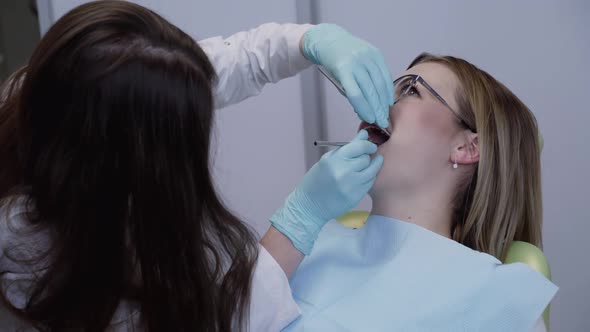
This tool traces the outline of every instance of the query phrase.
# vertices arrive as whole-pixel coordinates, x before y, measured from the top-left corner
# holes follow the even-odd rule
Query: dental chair
[[[535,246],[529,243],[520,241],[514,241],[508,251],[504,264],[520,262],[528,265],[535,270],[551,280],[550,268],[547,259],[541,250]],[[357,229],[363,227],[369,215],[370,212],[354,210],[356,211],[351,211],[336,219],[339,222],[344,226]],[[544,321],[547,331],[549,331],[549,316],[550,306],[548,305],[543,314]]]

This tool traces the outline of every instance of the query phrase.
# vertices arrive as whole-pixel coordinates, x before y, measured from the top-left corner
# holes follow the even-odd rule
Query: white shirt
[[[239,102],[251,96],[259,94],[266,83],[276,82],[284,78],[292,76],[311,65],[300,52],[299,43],[303,34],[311,25],[282,24],[268,23],[246,32],[240,32],[227,38],[215,37],[198,42],[208,56],[219,76],[213,91],[215,103],[217,109]],[[279,331],[301,314],[291,295],[288,279],[278,264],[261,245],[259,257],[253,273],[249,322],[249,331]],[[35,251],[47,248],[49,239],[48,234],[38,233],[29,238],[15,232],[27,228],[24,206],[17,206],[8,212],[4,207],[0,207],[0,277],[5,285],[11,284],[3,290],[11,303],[17,307],[23,307],[26,302],[25,292],[30,287],[33,274],[30,269],[13,262],[4,255],[4,249],[23,244],[29,250]],[[128,331],[137,326],[139,315],[138,305],[123,300],[114,314],[110,331]],[[4,319],[0,307],[0,330],[14,330],[16,326],[2,324],[19,324]]]

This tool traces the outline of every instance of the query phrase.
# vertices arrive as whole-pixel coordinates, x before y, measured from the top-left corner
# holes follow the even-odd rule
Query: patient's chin
[[[373,199],[374,199],[380,195],[382,195],[384,191],[386,188],[387,177],[385,173],[384,174],[384,169],[382,168],[377,175],[375,182],[372,188],[369,190],[368,195]]]
[[[368,195],[373,201],[375,198],[377,193],[377,189],[374,187],[378,184],[375,183],[371,189],[369,190]]]
[[[416,172],[418,168],[413,165],[408,164],[407,159],[405,154],[401,153],[395,144],[391,142],[392,144],[385,144],[379,147],[376,154],[382,155],[384,159],[383,164],[377,175],[375,182],[369,193],[370,197],[374,199],[383,196],[389,196],[389,193],[396,192],[401,188],[405,188],[416,180]]]

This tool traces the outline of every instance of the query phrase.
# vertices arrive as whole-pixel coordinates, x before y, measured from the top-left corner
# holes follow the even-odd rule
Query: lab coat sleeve
[[[287,277],[279,265],[263,246],[259,246],[260,250],[259,255],[253,275],[249,322],[249,331],[280,331],[300,315],[300,311],[293,298]]]
[[[302,54],[299,47],[299,43],[302,36],[312,25],[266,23],[252,30],[237,33],[225,39],[219,36],[206,39],[198,42],[209,58],[215,68],[218,78],[213,87],[213,91],[216,110],[237,103],[249,97],[257,95],[261,92],[264,85],[268,83],[274,83],[280,80],[295,75],[312,64]]]

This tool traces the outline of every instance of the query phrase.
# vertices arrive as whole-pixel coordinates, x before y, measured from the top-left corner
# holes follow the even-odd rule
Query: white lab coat
[[[292,76],[312,64],[302,56],[299,47],[300,38],[311,25],[281,24],[269,23],[252,30],[235,34],[228,38],[214,37],[198,42],[208,56],[219,76],[214,89],[215,108],[219,109],[260,93],[266,83],[276,82],[284,78]],[[249,331],[279,331],[301,314],[291,295],[288,279],[278,264],[264,248],[260,245],[260,254],[254,271],[252,285],[249,322]],[[2,290],[14,306],[23,307],[27,301],[24,291],[30,287],[31,269],[22,266],[4,257],[4,249],[23,243],[32,250],[47,247],[49,239],[46,233],[37,234],[32,238],[23,238],[22,234],[15,234],[15,230],[27,228],[23,205],[8,212],[0,206],[0,278],[4,285],[11,285]],[[137,305],[128,301],[122,301],[114,314],[110,331],[133,331],[133,324],[137,328],[139,313]],[[18,321],[10,322],[2,316],[8,314],[0,309],[0,330],[14,330]]]

